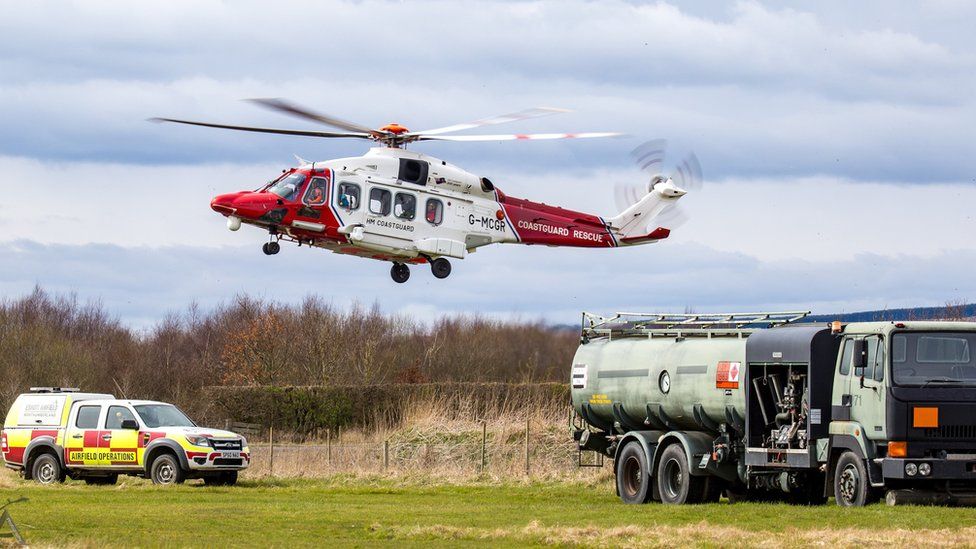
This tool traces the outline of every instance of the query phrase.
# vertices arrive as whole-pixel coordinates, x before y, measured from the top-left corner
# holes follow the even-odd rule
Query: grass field
[[[76,482],[54,487],[41,487],[4,476],[0,481],[0,500],[24,495],[31,500],[11,507],[11,513],[32,546],[215,546],[318,545],[332,540],[347,546],[367,546],[396,542],[397,546],[501,544],[509,546],[531,544],[606,546],[652,546],[691,545],[719,546],[852,545],[881,542],[889,546],[973,546],[976,542],[976,509],[872,506],[860,509],[790,507],[784,504],[719,504],[677,507],[659,505],[625,506],[617,500],[608,481],[529,483],[470,480],[460,484],[415,477],[384,479],[376,477],[337,477],[313,480],[245,481],[233,488],[212,488],[193,483],[174,488],[157,488],[141,480],[126,479],[113,487],[92,487]]]

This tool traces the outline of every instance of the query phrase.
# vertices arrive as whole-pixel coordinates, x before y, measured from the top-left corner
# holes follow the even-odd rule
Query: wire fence
[[[570,474],[580,470],[580,456],[576,445],[567,429],[550,426],[535,431],[527,421],[521,429],[511,427],[493,429],[484,423],[478,431],[452,431],[398,432],[386,437],[378,437],[366,440],[344,440],[342,435],[334,437],[328,432],[323,440],[309,443],[250,443],[252,458],[248,476],[297,477],[327,476],[342,473],[419,473],[448,476],[470,476],[482,474],[501,476],[546,476]]]

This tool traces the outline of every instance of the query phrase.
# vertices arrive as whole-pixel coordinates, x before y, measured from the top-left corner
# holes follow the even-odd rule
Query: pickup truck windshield
[[[184,413],[174,406],[170,405],[154,404],[148,405],[136,405],[134,408],[142,419],[147,428],[171,427],[193,427],[195,425]]]
[[[976,386],[976,334],[963,332],[920,332],[916,333],[897,333],[892,336],[892,375],[895,382],[900,385],[929,385]]]

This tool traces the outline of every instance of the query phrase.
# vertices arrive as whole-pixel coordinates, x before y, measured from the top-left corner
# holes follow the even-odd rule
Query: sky
[[[17,299],[36,286],[98,302],[128,325],[143,329],[193,302],[211,308],[242,293],[291,304],[312,293],[340,306],[376,302],[384,311],[428,319],[457,312],[567,324],[578,322],[579,311],[800,310],[828,313],[976,300],[976,144],[976,36],[971,32],[976,6],[966,1],[880,2],[644,2],[600,1],[508,2],[257,1],[31,2],[0,0],[0,299]],[[506,245],[486,247],[455,265],[450,279],[436,280],[422,268],[403,286],[390,281],[388,265],[289,245],[273,258],[260,253],[266,235],[250,227],[232,234],[209,206],[211,196],[256,187],[302,158],[321,160],[365,153],[363,142],[250,134],[146,122],[156,116],[305,129],[320,129],[240,100],[255,97],[282,97],[373,128],[394,121],[419,130],[540,106],[572,109],[570,113],[490,128],[490,132],[620,131],[626,138],[580,141],[417,144],[414,148],[488,177],[508,194],[607,216],[615,215],[614,186],[646,182],[627,154],[647,139],[667,138],[671,165],[692,150],[702,163],[704,186],[681,200],[688,219],[664,242],[626,249],[583,250]]]

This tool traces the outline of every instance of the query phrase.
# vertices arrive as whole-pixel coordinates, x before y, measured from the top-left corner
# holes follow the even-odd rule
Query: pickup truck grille
[[[923,433],[926,438],[952,439],[961,439],[976,440],[976,425],[943,425],[937,428],[930,428],[924,429]]]
[[[240,439],[214,439],[212,438],[210,442],[215,450],[221,450],[238,451],[242,450],[242,443]]]

